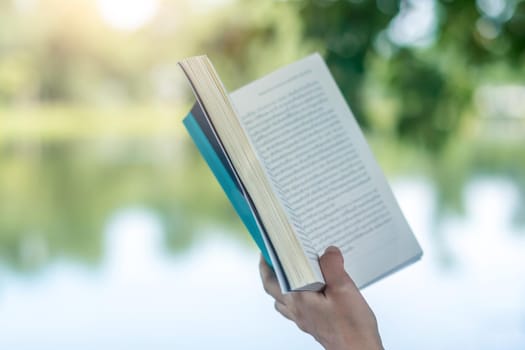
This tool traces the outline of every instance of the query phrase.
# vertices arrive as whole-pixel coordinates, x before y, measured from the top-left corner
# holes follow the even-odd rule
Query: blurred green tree
[[[376,75],[381,81],[389,96],[397,102],[392,127],[400,137],[434,152],[441,150],[451,135],[457,132],[472,103],[471,99],[476,87],[493,72],[495,66],[503,66],[502,74],[507,80],[523,83],[525,77],[525,2],[518,0],[485,0],[471,1],[449,0],[354,0],[348,1],[328,0],[294,2],[304,23],[305,40],[315,40],[324,50],[325,58],[345,96],[362,125],[370,127],[372,118],[364,109],[364,85],[370,75]],[[382,65],[381,73],[373,72],[378,65]]]

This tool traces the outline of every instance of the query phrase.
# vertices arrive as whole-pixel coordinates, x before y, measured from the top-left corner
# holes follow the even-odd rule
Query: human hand
[[[327,350],[360,349],[383,349],[375,316],[357,287],[345,271],[343,256],[337,247],[329,247],[320,259],[320,264],[326,284],[325,289],[320,292],[294,292],[283,295],[275,275],[261,256],[259,267],[265,291],[275,299],[275,309],[285,317],[292,321],[302,330],[311,335]]]

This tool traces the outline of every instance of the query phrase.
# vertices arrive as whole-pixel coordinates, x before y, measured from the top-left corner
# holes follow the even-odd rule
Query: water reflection
[[[222,225],[238,239],[248,242],[237,218],[217,183],[189,140],[176,133],[167,137],[162,136],[157,139],[129,137],[110,141],[103,139],[45,142],[7,142],[0,146],[0,263],[20,273],[35,273],[56,259],[67,258],[90,265],[97,265],[102,261],[104,224],[115,211],[122,207],[143,206],[152,209],[158,217],[165,233],[164,246],[173,253],[185,251],[204,232],[202,227]],[[371,142],[382,165],[390,175],[417,172],[428,167],[428,177],[436,187],[434,218],[434,243],[444,264],[452,264],[455,258],[453,250],[444,237],[442,223],[445,218],[465,212],[463,189],[481,174],[492,176],[503,174],[518,197],[507,222],[515,224],[517,234],[525,232],[525,163],[520,156],[522,147],[517,144],[502,148],[474,145],[459,144],[434,162],[428,155],[398,148],[395,143]]]
[[[172,251],[183,250],[189,246],[194,237],[198,236],[200,226],[214,222],[220,222],[232,228],[232,232],[238,233],[240,226],[219,187],[201,159],[192,154],[193,148],[186,149],[188,140],[170,135],[169,139],[152,140],[130,139],[111,142],[100,139],[88,141],[68,141],[40,143],[16,143],[0,146],[0,263],[7,264],[10,268],[24,273],[35,272],[55,259],[65,257],[88,264],[96,264],[101,261],[103,245],[102,240],[103,225],[117,208],[139,205],[147,206],[158,213],[166,234],[165,243]]]
[[[85,348],[168,349],[268,349],[280,344],[285,348],[318,349],[317,344],[275,313],[270,299],[262,292],[257,271],[257,254],[253,246],[233,239],[228,229],[221,231],[215,226],[202,227],[202,235],[191,247],[173,255],[165,246],[166,233],[162,217],[149,208],[132,206],[115,211],[104,230],[105,252],[99,267],[89,268],[59,259],[36,276],[24,275],[4,271],[0,291],[0,348],[35,349]],[[441,263],[432,230],[436,193],[426,180],[412,178],[396,182],[395,192],[425,251],[425,258],[415,265],[364,290],[379,319],[386,347],[394,349],[522,349],[525,345],[525,260],[525,237],[516,234],[507,221],[517,203],[514,184],[498,178],[485,178],[472,182],[465,191],[466,217],[449,216],[443,223],[445,242],[454,252],[456,262],[451,270]]]

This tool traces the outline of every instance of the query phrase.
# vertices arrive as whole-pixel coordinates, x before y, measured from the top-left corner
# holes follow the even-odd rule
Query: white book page
[[[323,60],[317,53],[287,66],[232,93],[231,97],[243,125],[255,148],[276,193],[306,253],[315,269],[319,272],[318,258],[328,246],[335,245],[341,249],[345,257],[345,268],[359,287],[366,285],[421,255],[421,250],[395,200],[383,174],[376,163],[360,129]]]

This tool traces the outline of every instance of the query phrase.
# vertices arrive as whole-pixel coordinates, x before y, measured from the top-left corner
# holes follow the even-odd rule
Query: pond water
[[[258,254],[253,245],[213,225],[203,227],[198,239],[187,248],[175,252],[167,250],[165,228],[156,211],[146,206],[129,206],[116,210],[103,228],[103,256],[96,266],[77,263],[74,259],[58,258],[35,274],[18,273],[6,268],[0,270],[0,349],[9,349],[320,349],[319,345],[274,311],[272,301],[262,290],[257,271]],[[500,177],[484,177],[471,180],[464,190],[465,214],[461,216],[449,215],[435,224],[436,192],[429,182],[420,178],[404,178],[394,182],[394,191],[426,254],[421,261],[365,289],[364,293],[379,321],[385,347],[391,349],[525,349],[525,236],[520,228],[510,224],[512,215],[519,202],[516,185]]]

